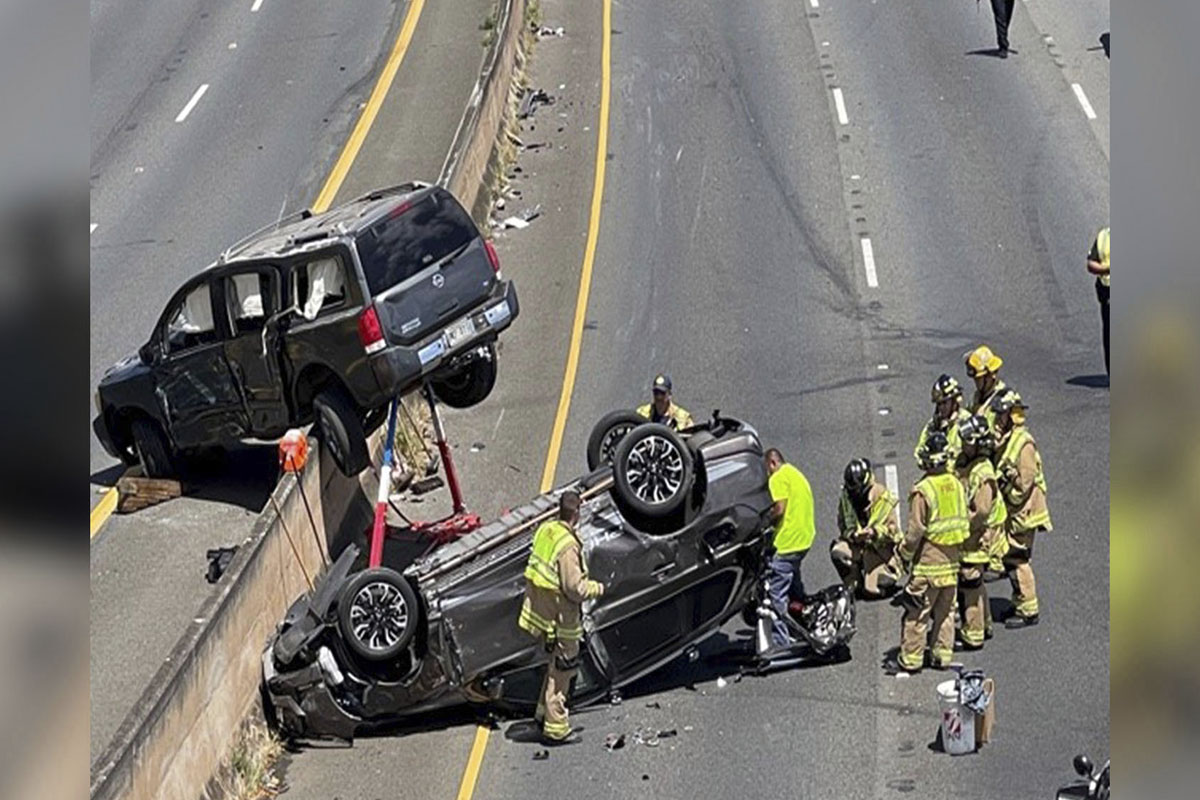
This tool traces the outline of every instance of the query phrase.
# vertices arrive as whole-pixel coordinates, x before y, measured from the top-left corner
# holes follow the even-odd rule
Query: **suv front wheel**
[[[327,447],[335,463],[343,474],[352,478],[366,468],[369,462],[369,457],[362,420],[353,402],[341,386],[331,386],[322,390],[313,400],[313,409],[317,427],[323,446]]]

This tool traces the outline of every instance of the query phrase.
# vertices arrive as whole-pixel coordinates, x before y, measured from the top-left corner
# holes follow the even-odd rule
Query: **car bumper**
[[[371,356],[370,363],[381,392],[386,399],[409,390],[423,379],[436,372],[455,357],[495,341],[499,334],[508,328],[519,314],[519,304],[515,286],[511,280],[498,283],[490,297],[470,312],[451,322],[437,335],[410,345],[392,345]],[[471,333],[462,338],[452,340],[450,330],[470,319]]]

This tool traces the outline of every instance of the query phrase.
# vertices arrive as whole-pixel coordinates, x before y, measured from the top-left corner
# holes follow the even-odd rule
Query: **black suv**
[[[275,439],[289,428],[316,420],[320,434],[342,472],[353,476],[369,463],[365,436],[382,421],[388,401],[429,381],[440,402],[462,408],[481,402],[493,388],[497,370],[495,340],[519,314],[515,286],[502,278],[497,254],[456,199],[442,187],[412,182],[372,193],[318,215],[304,210],[245,238],[177,291],[139,352],[108,369],[97,390],[94,431],[107,451],[130,465],[139,461],[150,477],[173,475],[182,456],[243,438]]]

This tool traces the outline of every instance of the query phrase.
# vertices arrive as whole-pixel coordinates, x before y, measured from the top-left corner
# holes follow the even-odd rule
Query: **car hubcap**
[[[406,602],[398,589],[389,583],[373,582],[365,585],[357,592],[352,602],[350,613],[350,621],[353,634],[363,645],[372,650],[382,650],[392,647],[398,642],[408,624],[408,611]]]
[[[618,443],[635,427],[633,424],[623,424],[615,426],[609,430],[601,440],[600,453],[600,462],[603,464],[611,464],[613,453]]]
[[[626,471],[629,484],[634,494],[642,501],[654,505],[665,503],[676,495],[682,486],[684,475],[683,455],[667,438],[651,434],[634,445],[628,458]]]

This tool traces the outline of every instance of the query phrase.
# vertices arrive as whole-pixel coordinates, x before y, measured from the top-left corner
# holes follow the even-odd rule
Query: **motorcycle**
[[[1076,756],[1073,762],[1075,771],[1084,779],[1059,789],[1056,795],[1057,800],[1108,800],[1110,796],[1110,761],[1106,761],[1102,768],[1097,770],[1089,758],[1082,754]]]
[[[856,631],[855,605],[853,596],[840,582],[791,603],[783,621],[796,644],[784,651],[772,653],[772,628],[779,615],[771,602],[769,588],[769,572],[764,568],[762,579],[757,583],[743,614],[743,620],[754,629],[754,653],[757,660],[783,666],[782,661],[797,662],[809,655],[832,661],[843,660],[849,656],[848,644]]]

